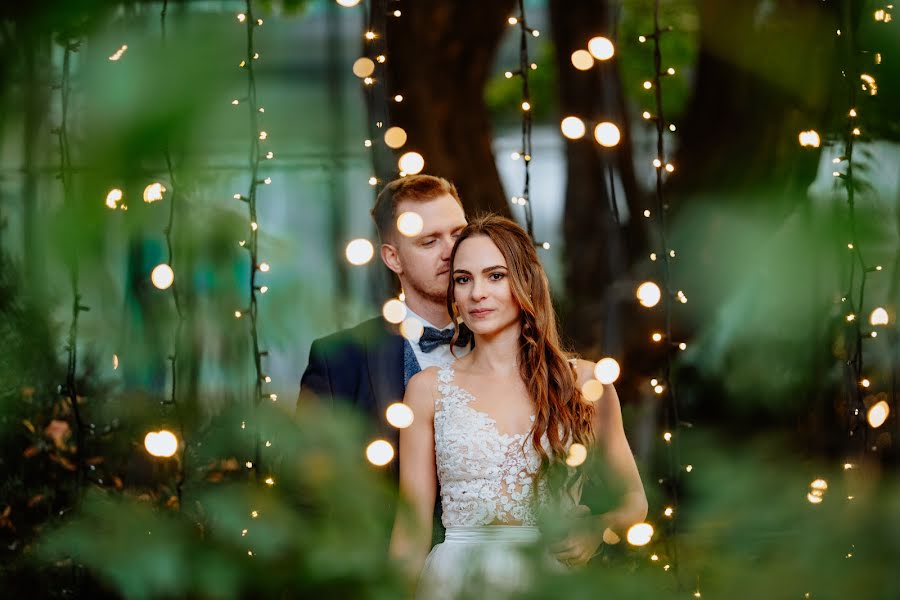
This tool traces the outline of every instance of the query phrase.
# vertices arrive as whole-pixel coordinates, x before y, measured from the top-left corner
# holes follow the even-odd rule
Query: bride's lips
[[[469,311],[470,315],[477,318],[485,316],[493,312],[493,309],[474,309]]]

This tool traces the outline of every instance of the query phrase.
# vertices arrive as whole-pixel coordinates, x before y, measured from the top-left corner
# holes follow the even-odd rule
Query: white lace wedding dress
[[[529,431],[508,435],[500,432],[494,419],[471,406],[475,396],[453,383],[454,373],[450,365],[438,372],[438,395],[435,406],[434,427],[436,464],[442,504],[442,522],[446,530],[445,541],[435,546],[426,560],[420,580],[418,597],[430,600],[455,598],[464,593],[469,597],[497,598],[528,587],[529,566],[519,550],[538,541],[540,537],[532,498],[535,475],[540,467],[540,458],[532,443]],[[538,481],[538,504],[548,499],[547,483]],[[572,508],[578,501],[577,493],[570,492],[562,509]],[[549,449],[549,443],[544,435],[544,446]]]

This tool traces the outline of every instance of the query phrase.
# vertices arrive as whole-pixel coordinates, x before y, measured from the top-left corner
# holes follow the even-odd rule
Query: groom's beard
[[[445,285],[441,285],[436,282],[431,282],[434,287],[431,289],[425,289],[422,287],[414,284],[410,286],[419,296],[428,301],[444,306],[447,302],[447,289]]]

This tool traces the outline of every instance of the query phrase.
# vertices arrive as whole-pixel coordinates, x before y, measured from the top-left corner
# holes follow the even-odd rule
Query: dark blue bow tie
[[[451,343],[455,330],[451,329],[439,330],[435,328],[426,326],[418,342],[420,350],[425,353],[429,353],[439,346]],[[459,336],[455,344],[456,346],[463,347],[469,344],[471,340],[471,333],[466,327],[461,327]]]

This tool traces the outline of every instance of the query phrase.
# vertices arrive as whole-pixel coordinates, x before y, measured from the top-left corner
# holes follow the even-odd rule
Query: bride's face
[[[466,326],[475,333],[481,335],[490,335],[498,333],[508,328],[518,326],[520,322],[520,308],[513,295],[509,280],[510,275],[506,261],[498,248],[490,238],[481,235],[467,238],[461,242],[456,252],[453,266],[454,288],[454,300]]]

